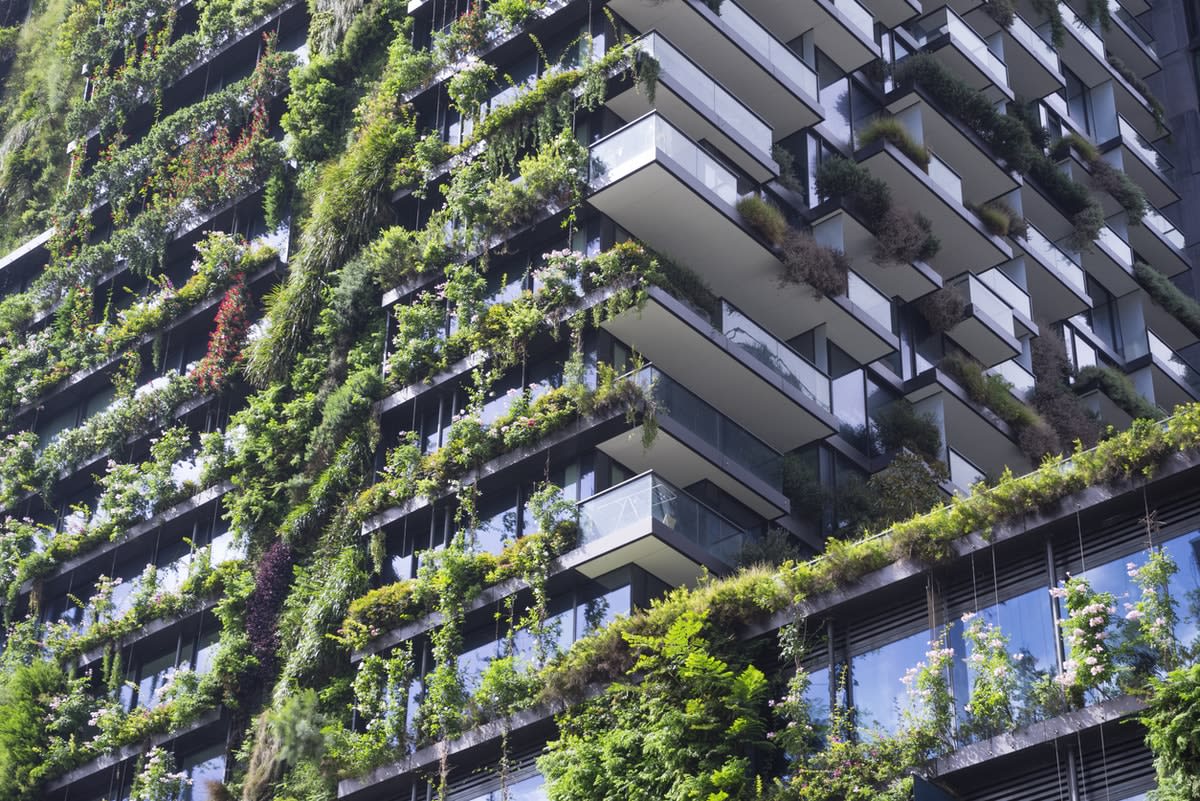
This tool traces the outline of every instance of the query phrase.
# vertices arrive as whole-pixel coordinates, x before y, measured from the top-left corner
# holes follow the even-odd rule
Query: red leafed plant
[[[227,291],[216,314],[215,323],[206,354],[193,372],[193,378],[201,391],[210,392],[218,391],[226,385],[233,371],[243,360],[242,348],[249,326],[247,291],[244,276],[239,276]]]

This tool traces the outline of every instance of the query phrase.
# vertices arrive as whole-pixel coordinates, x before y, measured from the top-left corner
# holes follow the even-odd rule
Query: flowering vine
[[[1076,706],[1082,706],[1089,691],[1100,689],[1115,676],[1114,651],[1109,640],[1109,626],[1116,612],[1113,594],[1096,592],[1084,576],[1069,577],[1064,587],[1050,588],[1051,595],[1065,603],[1067,616],[1059,622],[1069,652],[1057,681],[1065,692],[1070,703]]]

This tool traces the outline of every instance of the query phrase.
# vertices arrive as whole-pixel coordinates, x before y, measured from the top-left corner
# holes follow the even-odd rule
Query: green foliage
[[[785,237],[781,254],[783,265],[781,283],[804,284],[810,288],[814,297],[845,295],[848,289],[849,260],[843,252],[818,243],[811,234],[793,229]]]
[[[1142,261],[1136,261],[1134,265],[1134,276],[1138,283],[1150,296],[1158,304],[1175,318],[1184,324],[1193,334],[1200,337],[1200,304],[1177,287],[1168,277]]]
[[[881,140],[890,143],[903,153],[923,170],[928,171],[930,156],[925,146],[916,142],[902,122],[894,117],[881,116],[872,120],[865,126],[855,131],[859,146],[864,147]]]
[[[1106,366],[1089,366],[1079,371],[1075,386],[1082,392],[1096,386],[1121,409],[1134,418],[1160,419],[1164,416],[1164,412],[1138,392],[1129,377],[1121,370]]]
[[[81,724],[82,720],[63,720],[51,713],[51,701],[66,689],[66,678],[56,664],[45,661],[35,661],[27,665],[18,665],[6,673],[0,688],[0,796],[21,801],[38,797],[37,789],[42,779],[53,765],[44,759],[51,734],[65,735]]]
[[[624,634],[636,658],[631,668],[643,677],[639,684],[616,682],[600,698],[562,716],[559,721],[560,738],[550,743],[538,764],[548,783],[548,793],[552,801],[621,797],[633,799],[754,799],[761,781],[759,756],[767,751],[765,703],[768,687],[764,674],[752,664],[730,662],[714,654],[714,644],[721,636],[706,615],[685,611],[660,635]]]
[[[1158,788],[1150,796],[1157,801],[1182,801],[1200,796],[1200,663],[1170,671],[1165,678],[1153,681],[1147,708],[1141,719],[1147,730],[1146,743],[1154,754]]]
[[[778,207],[769,201],[757,195],[747,195],[737,201],[737,209],[742,218],[766,240],[771,244],[777,247],[782,245],[789,230],[789,226],[785,217]]]

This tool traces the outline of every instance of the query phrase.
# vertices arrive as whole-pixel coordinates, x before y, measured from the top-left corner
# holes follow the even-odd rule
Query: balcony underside
[[[1053,309],[1056,317],[1065,319],[1082,312],[1091,307],[1091,303],[1085,289],[1075,285],[1058,273],[1056,269],[1046,266],[1033,255],[1027,253],[1024,259],[1027,288],[1031,298],[1037,298],[1037,306]]]
[[[641,309],[631,309],[606,321],[604,327],[733,420],[781,452],[786,452],[834,433],[837,421],[814,400],[742,352],[718,331],[700,329],[698,316],[691,322],[652,297]]]
[[[1031,468],[1029,462],[1010,439],[961,394],[961,390],[937,371],[930,371],[927,376],[918,379],[920,386],[909,391],[906,396],[921,411],[936,411],[939,406],[944,425],[946,444],[961,453],[989,476],[999,476],[1008,465],[1019,475]]]
[[[1003,35],[1004,60],[1008,69],[1010,85],[1024,98],[1039,98],[1065,87],[1065,79],[1058,65],[1047,62],[1010,33],[1006,31]],[[954,6],[964,18],[983,38],[988,39],[1002,28],[975,0],[969,0],[973,10],[968,14]]]
[[[585,544],[572,554],[572,563],[578,572],[590,578],[596,578],[630,564],[636,564],[672,587],[694,585],[705,573],[721,575],[734,566],[714,557],[697,544],[688,541],[659,520],[639,522],[606,534],[600,538]]]
[[[875,258],[877,238],[853,214],[841,209],[837,209],[812,222],[814,231],[824,226],[836,226],[840,228],[844,252],[850,261],[852,269],[889,297],[899,297],[906,301],[915,300],[941,287],[943,279],[936,271],[922,262],[906,264],[880,264]]]
[[[684,172],[668,170],[662,158],[597,190],[590,199],[591,204],[654,249],[690,268],[706,281],[716,295],[727,298],[784,342],[821,324],[829,325],[829,336],[860,361],[870,362],[897,348],[896,337],[844,299],[814,298],[806,286],[779,286],[783,268],[778,258],[737,218],[737,212],[713,194],[677,176]]]
[[[863,0],[864,6],[870,10],[876,19],[889,29],[922,13],[922,5],[920,0]]]
[[[960,174],[967,177],[962,184],[963,200],[978,206],[1008,193],[1020,185],[1011,173],[1004,170],[990,154],[983,149],[981,142],[961,129],[944,114],[932,106],[915,90],[890,102],[887,107],[895,114],[919,105],[924,144],[941,159],[949,164]]]
[[[653,0],[614,0],[609,6],[641,32],[657,30],[683,52],[695,59],[701,68],[767,121],[772,127],[777,140],[818,122],[824,115],[818,100],[786,77],[776,74],[714,22],[715,15],[684,0],[657,3]]]
[[[659,415],[657,432],[649,449],[643,446],[644,425],[640,425],[627,432],[616,435],[598,445],[600,450],[636,474],[652,470],[673,484],[684,489],[699,481],[707,479],[768,520],[788,513],[790,506],[782,494],[749,474],[730,459],[698,443],[696,437],[666,415]]]
[[[1154,229],[1149,221],[1144,221],[1141,225],[1129,227],[1129,237],[1131,245],[1143,259],[1167,276],[1175,276],[1190,270],[1190,264],[1184,252],[1159,231]]]
[[[708,141],[757,182],[764,183],[778,176],[780,170],[769,154],[756,148],[735,130],[721,126],[699,111],[684,95],[682,90],[676,90],[672,84],[662,79],[657,85],[653,104],[639,87],[634,86],[608,99],[606,105],[625,120],[636,120],[654,109],[696,141]]]
[[[967,306],[967,317],[946,333],[986,367],[990,367],[1012,358],[1020,354],[1021,348],[1019,341],[974,304]]]
[[[1101,241],[1097,240],[1087,249],[1082,252],[1082,262],[1085,270],[1103,284],[1107,290],[1117,296],[1122,296],[1139,288],[1132,275],[1132,265],[1126,264],[1122,256],[1115,253]]]
[[[816,44],[846,72],[852,72],[880,56],[879,47],[862,33],[831,4],[817,0],[801,0],[785,3],[774,0],[742,0],[741,6],[784,42],[789,42],[813,29]]]
[[[933,231],[941,241],[941,251],[930,261],[943,277],[952,277],[967,269],[974,273],[985,271],[1012,258],[1012,248],[983,228],[982,223],[890,144],[881,145],[877,143],[860,151],[860,162],[875,175],[889,184],[895,201],[899,207],[922,213],[933,222]]]

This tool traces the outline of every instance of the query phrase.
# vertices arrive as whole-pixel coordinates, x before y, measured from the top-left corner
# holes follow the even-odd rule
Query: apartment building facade
[[[1179,353],[1200,340],[1200,310],[1171,281],[1191,268],[1166,141],[1170,117],[1145,84],[1162,67],[1145,26],[1161,10],[1146,3],[691,0],[408,1],[311,8],[295,2],[114,4],[78,25],[77,41],[108,57],[87,65],[53,227],[24,241],[1,261],[5,364],[6,671],[47,682],[46,755],[16,789],[59,801],[292,797],[300,758],[270,752],[272,714],[312,692],[331,741],[323,787],[340,799],[549,798],[539,761],[563,706],[491,703],[500,664],[528,677],[667,594],[758,563],[817,558],[829,537],[849,540],[1002,477],[1200,400],[1200,376]],[[961,541],[935,564],[905,560],[742,627],[735,635],[774,678],[806,670],[806,699],[821,729],[851,707],[859,739],[903,730],[904,676],[938,641],[952,650],[953,742],[916,770],[916,798],[1142,799],[1156,781],[1135,698],[1118,680],[1055,706],[1033,691],[1072,670],[1060,585],[1078,575],[1122,604],[1139,602],[1137,573],[1156,553],[1173,559],[1174,641],[1193,644],[1199,573],[1195,452],[1184,450],[1149,477],[1122,477]],[[1004,632],[1023,676],[1007,732],[972,730],[969,628],[973,615]],[[1124,671],[1147,675],[1145,644],[1113,618]],[[778,631],[802,619],[808,643],[796,665],[779,658]]]

